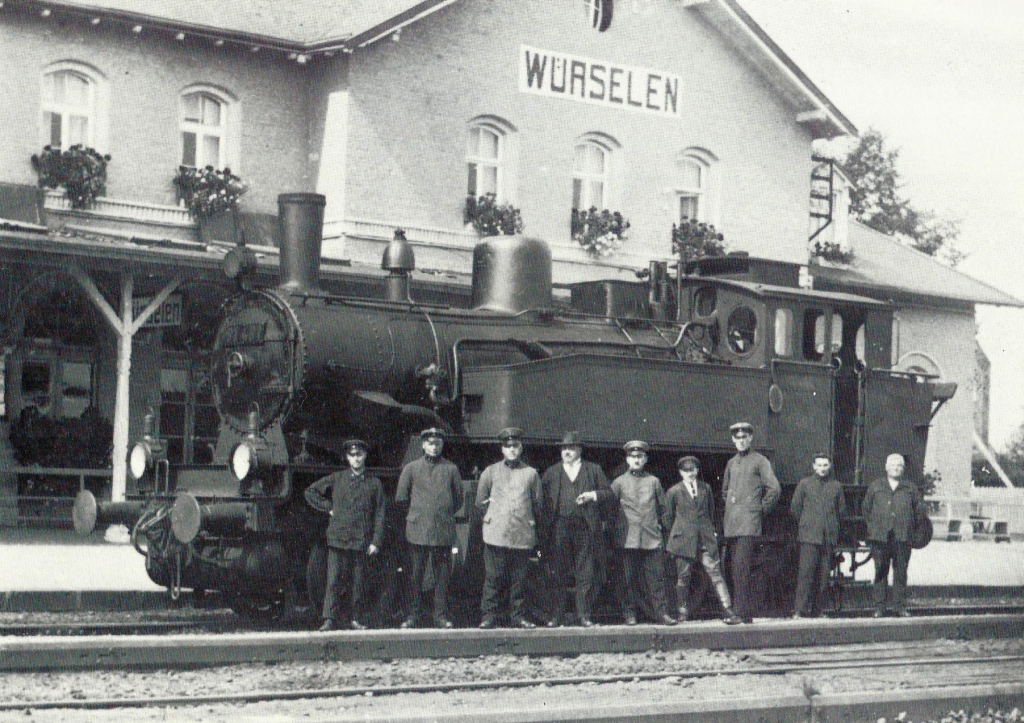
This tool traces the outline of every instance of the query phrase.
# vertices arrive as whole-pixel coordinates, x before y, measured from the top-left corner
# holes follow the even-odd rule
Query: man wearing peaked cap
[[[648,607],[640,594],[645,585],[651,598],[650,602],[655,620],[666,625],[674,625],[676,621],[668,613],[663,579],[664,561],[662,547],[663,533],[660,521],[665,512],[665,495],[660,481],[645,471],[649,446],[646,442],[635,440],[624,445],[628,471],[612,482],[611,489],[620,506],[616,535],[617,543],[622,552],[624,582],[621,599],[626,625],[636,625],[638,609]]]
[[[592,603],[596,558],[602,553],[601,526],[598,506],[614,498],[606,473],[596,464],[582,459],[582,436],[577,431],[569,431],[564,434],[560,444],[562,461],[549,467],[542,476],[545,517],[541,538],[546,549],[544,557],[549,563],[554,583],[552,587],[554,597],[548,627],[557,627],[564,619],[570,576],[575,578],[574,592],[576,611],[580,626],[592,627]]]
[[[537,540],[536,521],[542,518],[542,484],[536,470],[521,461],[523,430],[511,426],[499,432],[504,460],[486,467],[481,475],[477,489],[476,506],[484,511],[483,529],[485,576],[481,607],[481,628],[492,628],[507,596],[512,625],[524,628],[536,627],[527,617],[524,586],[527,562]]]
[[[343,450],[347,453],[353,448],[361,449],[365,452],[367,452],[370,446],[363,440],[356,438],[352,438],[344,441],[342,446]]]
[[[762,517],[773,509],[781,493],[781,488],[768,459],[752,449],[754,426],[748,422],[739,422],[730,426],[731,438],[738,453],[727,462],[722,481],[722,493],[725,499],[724,533],[730,553],[730,564],[734,586],[735,612],[746,623],[753,623],[755,591],[751,589],[751,569],[755,539],[762,534]]]
[[[396,503],[407,508],[405,530],[410,562],[409,589],[410,611],[401,628],[415,628],[423,619],[426,606],[424,598],[426,593],[433,592],[433,620],[436,627],[451,628],[447,606],[447,600],[451,566],[451,552],[456,540],[455,515],[463,505],[464,495],[460,472],[454,464],[441,456],[443,450],[445,434],[443,430],[433,427],[422,431],[420,435],[424,456],[406,465],[401,473],[396,492]]]

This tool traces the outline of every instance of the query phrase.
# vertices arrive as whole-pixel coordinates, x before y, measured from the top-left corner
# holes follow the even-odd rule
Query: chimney
[[[280,235],[281,241],[279,275],[280,288],[292,292],[315,291],[319,289],[319,269],[321,253],[323,218],[326,199],[324,195],[311,193],[287,193],[278,195]]]
[[[394,302],[411,302],[410,291],[410,275],[415,266],[415,256],[411,245],[406,238],[404,230],[396,227],[393,239],[386,248],[383,254],[381,268],[389,272],[386,282],[386,300]]]

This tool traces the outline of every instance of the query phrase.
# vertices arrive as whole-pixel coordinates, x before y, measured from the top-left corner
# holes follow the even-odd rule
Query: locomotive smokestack
[[[289,291],[313,291],[319,289],[319,269],[321,253],[323,218],[326,199],[324,195],[309,193],[288,193],[278,195],[280,233],[281,239],[279,277],[280,286]]]
[[[413,250],[406,237],[403,229],[395,228],[394,237],[385,250],[382,259],[381,268],[389,272],[386,282],[386,300],[394,302],[411,302],[410,291],[410,275],[415,266],[415,259]]]

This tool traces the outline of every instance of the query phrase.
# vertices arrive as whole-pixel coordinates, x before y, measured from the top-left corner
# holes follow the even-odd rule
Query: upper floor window
[[[600,32],[606,31],[610,26],[612,20],[614,4],[614,0],[583,0],[586,16],[591,26]]]
[[[681,153],[676,162],[676,183],[675,192],[677,207],[677,220],[681,221],[686,218],[717,225],[717,200],[715,172],[716,159],[712,154],[702,149],[690,148]]]
[[[475,198],[492,193],[498,202],[505,203],[511,201],[514,141],[514,127],[498,118],[488,116],[474,119],[469,126],[466,161],[467,165],[467,195]]]
[[[42,76],[40,140],[42,144],[64,149],[77,144],[104,150],[105,134],[100,111],[105,97],[102,76],[85,65],[67,61],[51,65]]]
[[[599,209],[610,208],[610,191],[611,163],[613,147],[609,142],[593,137],[584,139],[575,146],[573,158],[573,194],[572,203],[573,209],[585,211],[591,207]]]
[[[199,168],[210,166],[219,169],[229,165],[226,157],[227,143],[227,120],[229,105],[226,99],[206,90],[198,90],[182,95],[180,120],[181,138],[181,165]]]

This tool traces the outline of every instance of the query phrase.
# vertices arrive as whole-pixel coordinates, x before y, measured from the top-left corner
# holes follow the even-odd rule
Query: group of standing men
[[[715,500],[710,488],[700,477],[700,462],[691,455],[678,460],[680,480],[666,492],[658,479],[645,470],[650,445],[637,439],[625,445],[627,471],[610,483],[599,465],[582,459],[583,444],[579,432],[566,432],[560,446],[562,460],[541,474],[522,461],[524,432],[514,427],[499,432],[503,460],[487,467],[480,476],[475,503],[482,512],[485,574],[479,628],[492,628],[506,612],[513,627],[534,628],[526,612],[525,578],[530,554],[540,542],[553,581],[548,628],[567,622],[567,591],[572,586],[577,621],[584,627],[592,627],[597,560],[603,549],[601,506],[617,503],[614,541],[621,554],[623,581],[616,589],[626,625],[635,625],[642,609],[657,622],[668,625],[687,620],[691,578],[698,562],[709,576],[728,625],[753,622],[752,560],[756,538],[762,534],[762,519],[775,505],[782,491],[767,458],[752,449],[754,426],[742,421],[729,428],[737,454],[728,461],[723,475],[724,535],[731,565],[733,597],[723,574],[715,525]],[[442,456],[445,432],[432,427],[421,432],[423,456],[403,468],[394,500],[405,509],[405,536],[408,544],[410,608],[402,628],[416,627],[427,622],[427,596],[431,594],[433,627],[451,628],[447,598],[452,549],[456,542],[455,515],[462,506],[463,488],[457,467]],[[379,552],[387,509],[381,481],[365,471],[367,443],[353,438],[343,443],[350,468],[317,481],[306,490],[307,502],[331,516],[327,531],[328,567],[322,631],[344,627],[340,599],[348,597],[350,629],[365,629],[359,617],[364,559]],[[797,521],[800,550],[795,617],[820,615],[845,502],[826,453],[814,456],[813,475],[799,481],[790,508]],[[892,454],[886,464],[887,476],[869,486],[862,506],[876,563],[875,597],[877,617],[883,615],[890,562],[894,568],[894,607],[903,616],[910,531],[922,500],[916,486],[902,480],[903,458]],[[669,614],[663,577],[665,552],[672,556],[676,571],[676,617]]]

